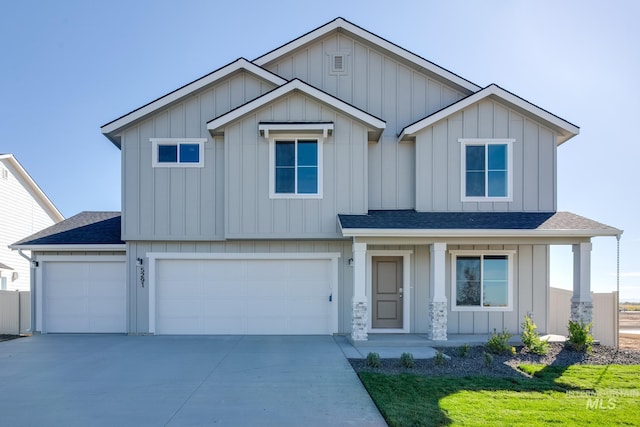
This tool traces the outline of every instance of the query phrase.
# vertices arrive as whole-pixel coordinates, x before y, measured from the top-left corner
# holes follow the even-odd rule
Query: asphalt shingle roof
[[[413,210],[372,210],[366,215],[338,215],[342,229],[400,229],[469,230],[598,230],[609,231],[617,235],[620,230],[569,212],[417,212]]]
[[[56,224],[15,243],[10,246],[54,245],[77,244],[124,244],[125,242],[121,240],[121,212],[91,212],[85,211]]]

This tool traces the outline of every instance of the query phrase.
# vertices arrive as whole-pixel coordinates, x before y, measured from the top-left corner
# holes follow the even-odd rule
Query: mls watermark
[[[570,398],[579,398],[586,399],[586,410],[614,410],[623,398],[640,398],[640,389],[604,389],[602,390],[570,390],[566,392],[566,396]]]

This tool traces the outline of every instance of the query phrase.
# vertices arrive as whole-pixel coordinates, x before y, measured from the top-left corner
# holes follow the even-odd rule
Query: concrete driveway
[[[0,419],[3,426],[202,426],[382,426],[386,424],[350,366],[338,342],[343,337],[317,336],[197,336],[44,335],[0,342]]]

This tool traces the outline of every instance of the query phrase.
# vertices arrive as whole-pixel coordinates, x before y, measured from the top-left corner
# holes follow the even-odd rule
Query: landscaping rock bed
[[[381,359],[382,365],[379,369],[366,366],[366,359],[348,359],[356,372],[375,372],[395,374],[402,373],[408,373],[429,376],[476,376],[521,377],[527,375],[516,369],[519,364],[541,364],[555,366],[568,366],[578,364],[603,365],[611,364],[640,365],[640,351],[632,350],[618,350],[610,347],[595,345],[591,353],[582,353],[571,350],[562,343],[552,343],[548,353],[543,356],[528,353],[523,347],[518,347],[515,355],[493,355],[493,361],[490,366],[486,366],[484,355],[486,351],[485,346],[477,346],[469,347],[467,357],[461,357],[461,347],[437,348],[448,357],[443,364],[438,365],[434,359],[415,359],[415,368],[405,368],[400,365],[399,359]]]

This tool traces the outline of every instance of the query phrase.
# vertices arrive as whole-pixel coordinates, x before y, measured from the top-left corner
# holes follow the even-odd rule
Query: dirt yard
[[[631,329],[640,330],[640,312],[636,311],[634,312],[620,312],[619,321],[620,325],[619,344],[621,349],[640,350],[640,334],[636,333],[635,334],[625,333],[625,330]]]

